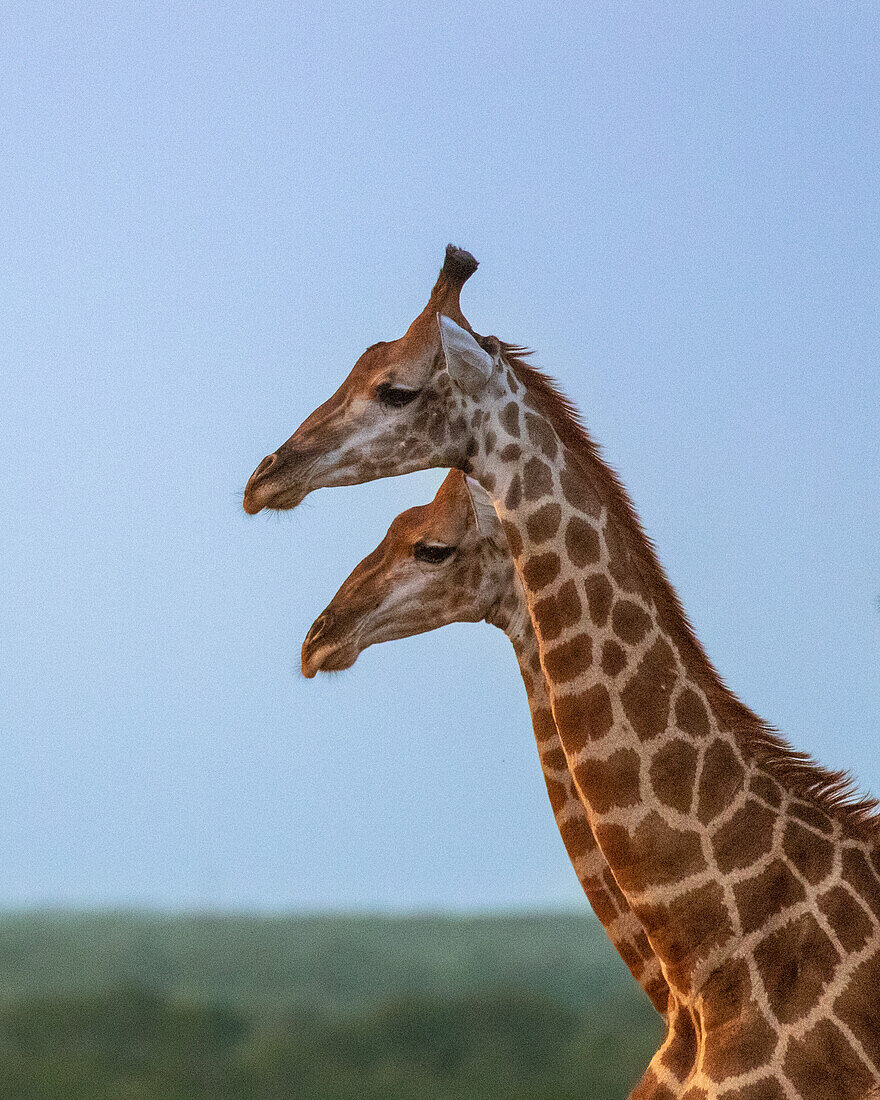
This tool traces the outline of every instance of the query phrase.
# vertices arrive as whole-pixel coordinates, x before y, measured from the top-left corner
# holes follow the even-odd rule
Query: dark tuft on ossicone
[[[477,270],[478,262],[469,252],[449,243],[446,248],[446,253],[444,263],[441,272],[449,281],[460,286]]]

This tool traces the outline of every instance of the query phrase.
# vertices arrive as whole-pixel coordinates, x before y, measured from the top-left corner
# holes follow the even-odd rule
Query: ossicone
[[[461,311],[459,296],[464,283],[476,271],[478,263],[470,253],[449,243],[446,249],[445,259],[426,308],[414,324],[420,324],[427,317],[432,317],[436,312],[440,312],[452,318],[461,326],[470,331],[470,326]]]
[[[471,253],[450,243],[446,247],[445,259],[440,273],[450,285],[460,288],[477,269],[478,263]]]

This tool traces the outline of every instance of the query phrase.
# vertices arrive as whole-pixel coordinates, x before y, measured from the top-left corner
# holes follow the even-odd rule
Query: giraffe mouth
[[[327,673],[344,671],[352,667],[356,662],[360,652],[357,646],[351,643],[346,643],[341,645],[329,644],[318,645],[313,648],[308,646],[308,641],[303,645],[302,658],[302,672],[305,677],[311,679],[319,672]]]
[[[291,510],[297,507],[308,494],[308,490],[297,486],[278,487],[274,489],[271,485],[259,484],[253,485],[249,482],[245,490],[242,503],[245,512],[249,515],[254,515],[265,509],[275,511]]]
[[[315,462],[313,456],[291,451],[284,446],[276,452],[264,458],[251,475],[244,490],[242,503],[245,512],[251,516],[265,509],[277,511],[290,510],[298,506],[313,488],[312,474]]]

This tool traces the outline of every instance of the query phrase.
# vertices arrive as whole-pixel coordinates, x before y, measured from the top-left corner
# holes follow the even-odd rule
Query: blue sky
[[[880,133],[877,6],[870,4],[448,4],[428,12],[405,4],[11,4],[0,17],[3,353],[0,691],[0,906],[85,904],[247,908],[470,907],[582,905],[546,802],[515,661],[505,638],[485,625],[458,627],[368,651],[349,674],[305,682],[297,667],[306,628],[398,511],[431,498],[442,472],[315,494],[294,516],[246,518],[239,497],[251,469],[338,385],[366,344],[399,335],[422,307],[450,239],[482,261],[463,298],[474,327],[537,348],[536,362],[558,377],[626,483],[708,651],[735,691],[794,742],[880,791],[878,494]]]

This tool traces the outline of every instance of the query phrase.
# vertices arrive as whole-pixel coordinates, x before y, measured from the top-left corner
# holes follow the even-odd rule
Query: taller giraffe
[[[683,1091],[665,1091],[649,1073],[635,1095],[748,1100],[860,1100],[880,1078],[880,863],[874,802],[851,802],[846,776],[825,771],[790,749],[726,688],[699,644],[620,484],[602,460],[570,404],[508,344],[475,334],[461,312],[459,294],[477,264],[469,254],[451,247],[428,304],[401,339],[369,347],[342,385],[252,477],[245,492],[245,510],[293,507],[316,487],[359,482],[434,466],[454,467],[473,475],[489,493],[506,532],[534,623],[557,728],[602,853],[659,959],[676,1005],[692,1017],[698,1045],[694,1071]]]

